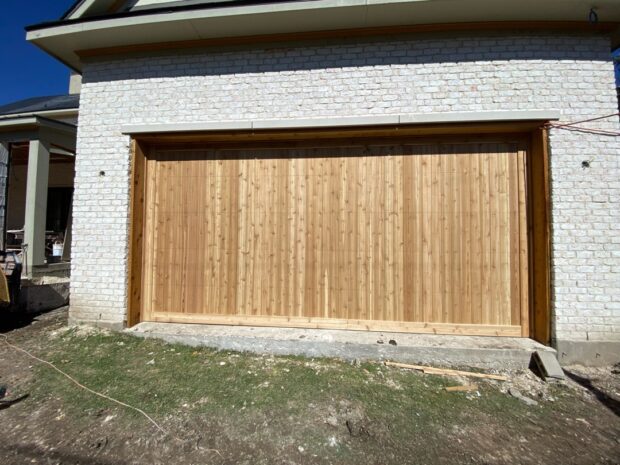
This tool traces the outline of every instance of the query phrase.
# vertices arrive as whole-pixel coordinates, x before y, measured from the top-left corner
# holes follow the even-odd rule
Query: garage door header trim
[[[532,121],[542,121],[559,120],[560,112],[556,110],[518,110],[510,111],[457,112],[408,114],[377,116],[327,117],[321,118],[293,119],[251,120],[207,122],[128,125],[122,127],[123,134],[132,135],[159,133],[184,133],[213,131],[282,129],[323,128],[374,126],[409,124],[435,124],[501,122]]]

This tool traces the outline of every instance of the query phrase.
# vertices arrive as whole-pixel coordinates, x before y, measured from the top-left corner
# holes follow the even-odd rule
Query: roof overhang
[[[7,143],[26,142],[26,141],[43,139],[48,141],[53,145],[64,149],[73,152],[75,151],[76,137],[77,130],[76,126],[71,124],[53,120],[38,116],[28,116],[26,117],[13,117],[0,119],[0,142]]]
[[[497,23],[497,30],[520,22],[522,28],[535,27],[534,22],[571,22],[572,28],[606,32],[614,35],[620,45],[620,11],[617,0],[599,0],[596,5],[598,24],[589,23],[589,14],[592,4],[590,0],[449,0],[310,0],[217,7],[201,5],[192,7],[145,10],[50,23],[28,28],[27,39],[75,70],[81,71],[81,56],[93,55],[92,51],[150,44],[179,43],[215,39],[371,28],[386,28],[397,26],[456,24],[471,24],[474,30],[481,24]]]
[[[34,117],[38,116],[46,118],[56,118],[77,117],[79,113],[79,108],[71,108],[69,109],[45,110],[41,111],[31,112],[16,113],[7,115],[0,115],[0,125],[4,121],[19,118]]]

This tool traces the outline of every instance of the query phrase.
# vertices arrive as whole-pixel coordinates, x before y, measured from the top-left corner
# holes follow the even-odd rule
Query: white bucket
[[[55,257],[61,257],[63,252],[63,243],[55,243],[53,244],[52,253],[53,251],[52,255]]]

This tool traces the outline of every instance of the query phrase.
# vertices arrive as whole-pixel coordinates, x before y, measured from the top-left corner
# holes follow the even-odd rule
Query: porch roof
[[[14,143],[35,140],[47,140],[52,146],[60,148],[70,152],[75,153],[77,127],[72,124],[49,119],[44,117],[34,115],[32,116],[23,116],[0,118],[0,143]]]
[[[8,117],[12,117],[39,114],[48,114],[52,113],[59,114],[64,113],[69,114],[78,113],[79,105],[80,94],[70,94],[66,95],[45,96],[30,98],[2,105],[0,105],[0,121]]]

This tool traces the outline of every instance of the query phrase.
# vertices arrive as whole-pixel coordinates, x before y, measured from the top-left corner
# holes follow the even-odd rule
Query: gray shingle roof
[[[71,109],[79,109],[79,94],[70,95],[48,96],[31,98],[14,102],[0,106],[0,116],[25,113],[33,113],[45,111]]]
[[[84,0],[76,0],[66,12],[62,15],[61,19],[66,19],[78,6],[82,4]]]

